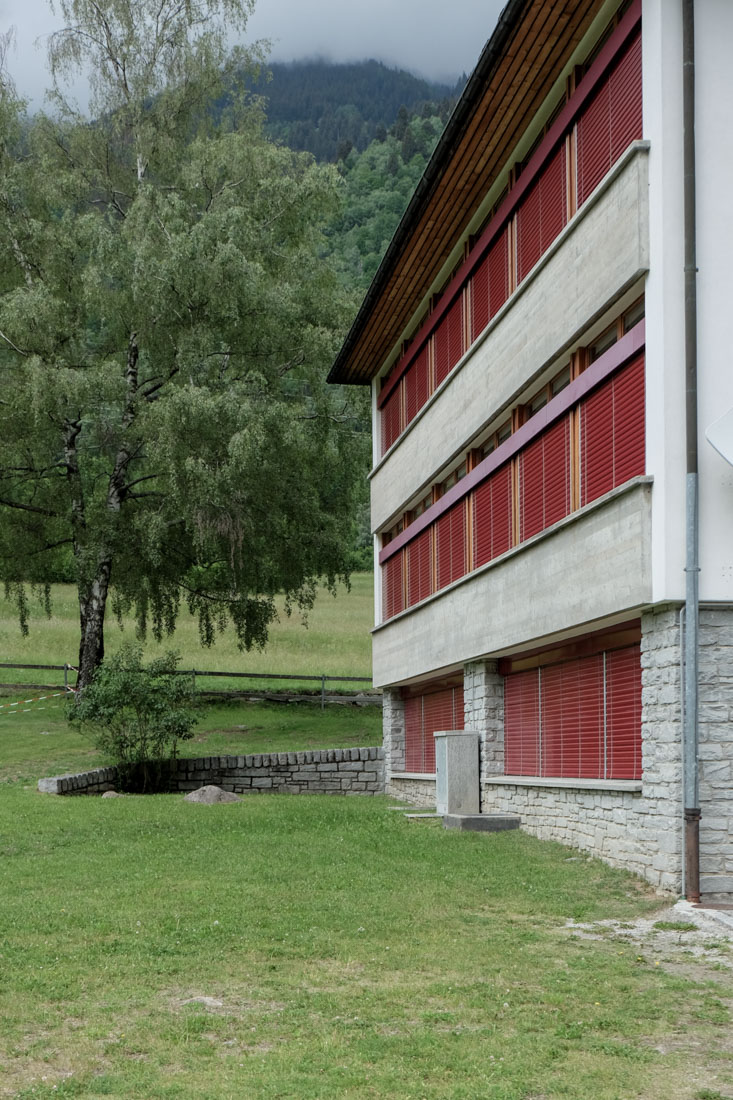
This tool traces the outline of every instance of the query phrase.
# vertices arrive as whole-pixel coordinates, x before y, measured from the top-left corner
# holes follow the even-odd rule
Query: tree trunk
[[[113,552],[108,542],[100,551],[96,572],[92,582],[79,585],[80,637],[77,689],[82,692],[91,682],[104,656],[104,618],[112,568]],[[84,553],[82,537],[86,540],[86,518],[75,444],[81,428],[81,420],[67,426],[65,441],[67,475],[73,484],[72,507],[72,523],[74,531],[74,554]],[[126,480],[133,449],[123,438],[119,446],[108,484],[106,506],[110,514],[118,517],[127,494]],[[127,393],[121,424],[123,431],[127,431],[134,421],[138,381],[138,356],[137,333],[132,331],[129,338],[125,376]]]
[[[78,667],[77,690],[82,691],[89,685],[104,656],[104,618],[111,571],[111,557],[100,562],[96,575],[92,583],[79,593],[80,627],[80,641]]]

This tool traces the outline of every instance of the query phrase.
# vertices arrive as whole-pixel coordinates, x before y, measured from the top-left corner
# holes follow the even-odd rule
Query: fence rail
[[[333,676],[325,674],[296,674],[241,672],[189,669],[177,669],[176,674],[193,676],[194,680],[203,677],[212,677],[255,680],[296,681],[301,682],[306,681],[320,683],[321,691],[321,708],[325,707],[327,683],[363,683],[371,685],[372,681],[370,677],[350,676]],[[60,665],[50,664],[30,664],[0,663],[0,669],[63,671],[65,688],[69,686],[69,673],[77,671],[77,667],[68,663]]]

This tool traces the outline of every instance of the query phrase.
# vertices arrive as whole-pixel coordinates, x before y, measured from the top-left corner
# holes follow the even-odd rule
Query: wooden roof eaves
[[[445,131],[454,134],[450,146],[442,138],[428,167],[436,169],[429,194],[423,188],[421,205],[417,205],[418,192],[414,195],[369,292],[329,376],[329,381],[368,384],[389,350],[405,327],[404,302],[415,302],[436,279],[450,252],[450,242],[464,236],[509,150],[516,147],[536,113],[539,103],[550,91],[542,75],[554,70],[567,54],[568,44],[580,40],[601,5],[601,0],[553,0],[551,15],[545,5],[541,20],[536,18],[542,6],[537,0],[525,0],[513,6],[514,30],[521,15],[531,19],[529,34],[502,44],[501,57],[489,52],[497,32],[485,47],[469,85],[474,84],[460,132],[453,128],[453,115]],[[506,110],[509,101],[515,109]]]

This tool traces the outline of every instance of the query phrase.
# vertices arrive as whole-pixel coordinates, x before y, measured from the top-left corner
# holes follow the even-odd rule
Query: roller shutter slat
[[[475,569],[503,553],[510,548],[512,539],[512,512],[511,467],[508,463],[476,488],[473,497],[473,543],[474,567]]]
[[[426,529],[408,544],[406,549],[407,561],[407,598],[408,606],[412,606],[431,594],[432,588],[432,534],[430,529]]]

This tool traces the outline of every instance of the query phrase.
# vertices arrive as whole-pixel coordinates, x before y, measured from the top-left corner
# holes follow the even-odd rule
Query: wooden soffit
[[[601,7],[604,0],[509,0],[455,109],[392,240],[328,378],[331,383],[368,384],[378,372],[429,289],[528,126],[547,97],[560,70],[581,41]]]

